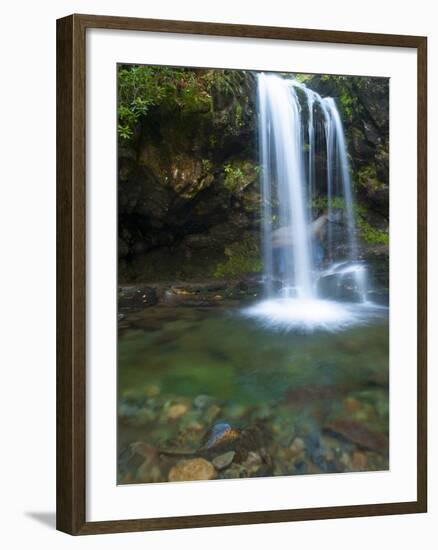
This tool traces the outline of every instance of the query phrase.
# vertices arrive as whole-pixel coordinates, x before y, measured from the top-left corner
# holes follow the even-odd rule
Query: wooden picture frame
[[[57,20],[57,529],[73,535],[229,525],[250,524],[426,512],[427,508],[427,376],[426,367],[427,331],[426,291],[427,159],[427,41],[426,37],[224,24],[86,15],[74,15]],[[85,98],[86,60],[85,33],[91,28],[180,33],[235,37],[413,48],[417,50],[418,118],[417,176],[418,196],[418,317],[417,468],[417,499],[409,502],[346,506],[175,517],[90,522],[86,521],[86,316],[86,250],[85,135],[86,117]]]

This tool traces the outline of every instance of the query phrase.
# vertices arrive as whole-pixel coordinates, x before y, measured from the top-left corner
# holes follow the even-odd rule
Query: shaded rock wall
[[[153,108],[137,127],[135,139],[120,142],[119,151],[119,239],[120,277],[123,281],[148,279],[152,276],[161,278],[210,276],[221,263],[227,261],[226,246],[240,240],[244,231],[251,238],[258,236],[259,199],[255,137],[255,85],[252,73],[241,73],[242,77],[236,80],[232,89],[225,91],[212,90],[211,108],[207,109],[202,105],[187,112],[177,106],[173,109]]]
[[[253,73],[240,71],[222,71],[227,87],[214,86],[196,93],[208,94],[208,101],[201,101],[185,109],[182,99],[164,102],[152,106],[145,116],[139,117],[130,140],[119,138],[119,203],[119,281],[123,283],[154,280],[224,278],[261,270],[259,243],[260,217],[259,168],[257,155],[256,94],[255,79]],[[308,79],[307,85],[322,94],[334,96],[343,111],[357,195],[361,205],[359,213],[365,247],[376,245],[375,238],[388,229],[388,85],[385,79],[349,79],[315,76]],[[193,70],[205,79],[206,70]]]

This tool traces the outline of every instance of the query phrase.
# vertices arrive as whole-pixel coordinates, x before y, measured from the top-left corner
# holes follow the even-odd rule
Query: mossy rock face
[[[182,245],[174,247],[160,247],[154,250],[136,255],[135,259],[129,264],[122,263],[119,272],[119,277],[133,281],[201,280],[212,278],[221,280],[226,279],[238,279],[262,271],[260,244],[260,237],[258,232],[242,231],[237,236],[230,231],[227,236],[221,235],[216,236],[197,234],[189,235]]]
[[[243,232],[258,224],[260,195],[257,176],[255,132],[255,94],[254,77],[249,73],[238,71],[185,70],[157,68],[137,70],[132,74],[124,73],[124,98],[128,98],[132,83],[145,89],[150,96],[141,114],[137,116],[130,135],[125,138],[119,133],[119,237],[120,275],[127,278],[125,282],[145,276],[150,272],[149,264],[155,264],[157,272],[166,271],[156,265],[156,259],[160,257],[161,266],[174,264],[169,273],[183,272],[190,276],[213,271],[217,263],[225,259],[224,247],[239,238]],[[183,264],[178,268],[173,258],[178,258]],[[126,108],[133,109],[132,103],[125,104]],[[168,260],[164,257],[169,254],[174,257]]]
[[[128,127],[119,131],[118,195],[119,221],[119,277],[122,283],[175,277],[196,278],[211,276],[232,277],[261,271],[260,234],[261,210],[260,167],[257,157],[256,83],[253,73],[242,71],[153,67],[132,70],[124,66],[122,102],[119,106],[119,124]],[[307,86],[325,96],[333,96],[341,110],[346,132],[356,196],[358,201],[358,235],[365,245],[387,244],[389,190],[388,185],[388,85],[385,79],[350,78],[331,76],[301,75]],[[325,159],[321,157],[317,162],[316,174],[321,181],[318,200],[325,196]],[[133,90],[141,90],[140,96],[132,96]]]
[[[261,254],[258,234],[248,232],[242,235],[242,239],[233,243],[226,247],[224,251],[226,260],[217,264],[213,272],[213,276],[218,278],[237,277],[250,273],[260,273],[262,269]]]
[[[389,78],[373,78],[320,75],[309,76],[306,82],[307,86],[317,91],[324,96],[330,96],[334,98],[342,116],[349,152],[353,178],[358,199],[366,204],[367,209],[374,212],[382,218],[388,218],[389,191]]]
[[[234,194],[239,195],[250,185],[257,181],[259,172],[258,167],[252,161],[237,159],[225,164],[224,167],[224,186]]]

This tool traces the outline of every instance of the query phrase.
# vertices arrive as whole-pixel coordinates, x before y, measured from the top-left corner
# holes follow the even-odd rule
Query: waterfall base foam
[[[363,324],[380,315],[385,308],[366,303],[346,303],[328,300],[316,299],[297,299],[280,298],[264,300],[242,311],[244,315],[254,319],[268,328],[276,330],[295,330],[309,332],[318,330],[331,331],[339,331],[358,324]]]

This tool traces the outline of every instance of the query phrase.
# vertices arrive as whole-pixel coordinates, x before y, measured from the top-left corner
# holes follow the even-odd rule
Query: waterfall
[[[267,300],[255,310],[262,315],[301,319],[305,322],[329,323],[350,317],[351,312],[340,305],[339,286],[347,284],[354,287],[355,298],[350,302],[367,303],[366,268],[359,260],[352,186],[346,141],[340,114],[333,98],[324,98],[295,79],[260,72],[257,76],[258,90],[259,141],[261,172],[262,212],[262,236],[264,271],[264,287]],[[327,296],[327,291],[321,291],[321,281],[335,279],[337,289]],[[323,198],[324,208],[318,211],[319,217],[315,219],[316,209],[313,202]]]
[[[349,249],[349,258],[351,262],[357,260],[358,253],[353,206],[352,189],[349,165],[343,127],[339,113],[333,98],[326,98],[323,100],[327,107],[328,114],[333,124],[329,126],[334,128],[334,133],[336,137],[336,152],[332,144],[328,148],[327,157],[333,159],[334,154],[336,154],[340,167],[344,201],[344,209],[347,222],[347,230]]]
[[[258,78],[259,86],[261,161],[262,165],[263,237],[266,289],[268,297],[273,295],[273,280],[276,275],[280,275],[283,282],[283,295],[289,298],[295,296],[306,298],[314,297],[310,236],[308,231],[309,221],[301,121],[301,109],[293,82],[274,75],[261,74]],[[275,199],[278,204],[276,218],[280,231],[274,235],[272,223],[273,217],[272,203]]]

